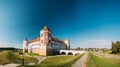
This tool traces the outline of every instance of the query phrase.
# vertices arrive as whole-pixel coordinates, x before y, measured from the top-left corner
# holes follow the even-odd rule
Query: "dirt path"
[[[86,59],[88,55],[88,53],[86,53],[83,57],[79,59],[76,63],[71,66],[74,67],[85,67],[85,65],[84,64]]]

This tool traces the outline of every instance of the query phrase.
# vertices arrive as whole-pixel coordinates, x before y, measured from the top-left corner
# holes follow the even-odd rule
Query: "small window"
[[[41,37],[43,37],[43,34],[41,34]]]

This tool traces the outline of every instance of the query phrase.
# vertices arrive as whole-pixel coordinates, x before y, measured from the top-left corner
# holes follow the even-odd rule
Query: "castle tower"
[[[41,43],[41,44],[46,45],[50,44],[49,43],[49,38],[51,33],[48,27],[47,26],[43,26],[45,27],[40,31]]]
[[[23,53],[28,51],[28,41],[26,37],[23,41]]]
[[[67,37],[66,40],[63,42],[65,42],[67,46],[66,45],[66,49],[70,49],[70,41]]]
[[[40,38],[41,36],[40,44],[41,42],[40,46],[40,50],[39,54],[42,55],[48,55],[52,54],[53,50],[52,52],[52,47],[50,43],[51,36],[51,32],[49,28],[47,26],[43,26],[45,27],[40,31]],[[42,49],[41,50],[41,48],[42,48]]]

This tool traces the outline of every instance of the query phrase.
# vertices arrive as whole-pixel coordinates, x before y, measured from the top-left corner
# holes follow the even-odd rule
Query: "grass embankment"
[[[117,54],[110,54],[110,50],[108,53],[99,52],[96,54],[101,55],[102,55],[104,60],[107,60],[105,61],[112,63],[110,64],[114,64],[118,66],[119,67],[120,67],[120,58],[119,60],[120,56]],[[109,57],[104,57],[104,56],[108,56]]]
[[[112,63],[108,61],[109,60],[105,58],[101,58],[90,53],[89,53],[86,64],[86,67],[120,67],[118,66],[117,65]],[[113,62],[114,62],[114,61],[113,60]]]
[[[71,65],[75,63],[78,59],[82,57],[84,55],[79,55],[75,56],[58,56],[50,58],[48,58],[41,63],[41,64],[29,66],[30,65],[24,66],[27,67],[71,67]]]
[[[33,56],[41,56],[37,53],[27,53],[28,55]]]
[[[104,58],[106,61],[111,63],[112,64],[116,65],[116,67],[120,67],[120,59],[110,58]]]
[[[22,60],[22,56],[14,53],[10,51],[2,51],[4,52],[0,52],[0,64],[4,64],[13,63],[22,63],[22,62],[21,58]],[[25,63],[36,62],[37,62],[37,59],[35,58],[24,56]]]
[[[118,66],[116,67],[120,67],[120,56],[117,54],[112,54],[111,53],[112,57],[106,58],[104,58],[106,61],[116,65]],[[108,53],[108,55],[109,55],[109,54]]]
[[[63,56],[57,57],[49,58],[43,61],[44,62],[40,65],[44,67],[44,66],[48,67],[47,66],[51,67],[55,66],[53,67],[69,67],[73,64],[76,62],[74,61],[76,61],[81,57],[83,56],[81,55],[77,55],[79,56]],[[46,66],[46,64],[47,64],[47,65]]]

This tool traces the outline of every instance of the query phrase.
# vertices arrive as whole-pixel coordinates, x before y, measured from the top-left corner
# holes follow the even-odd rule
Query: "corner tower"
[[[28,41],[26,37],[23,41],[23,53],[28,51]]]
[[[67,37],[65,41],[64,41],[67,46],[66,45],[66,49],[68,49],[69,51],[70,47],[70,41]]]

